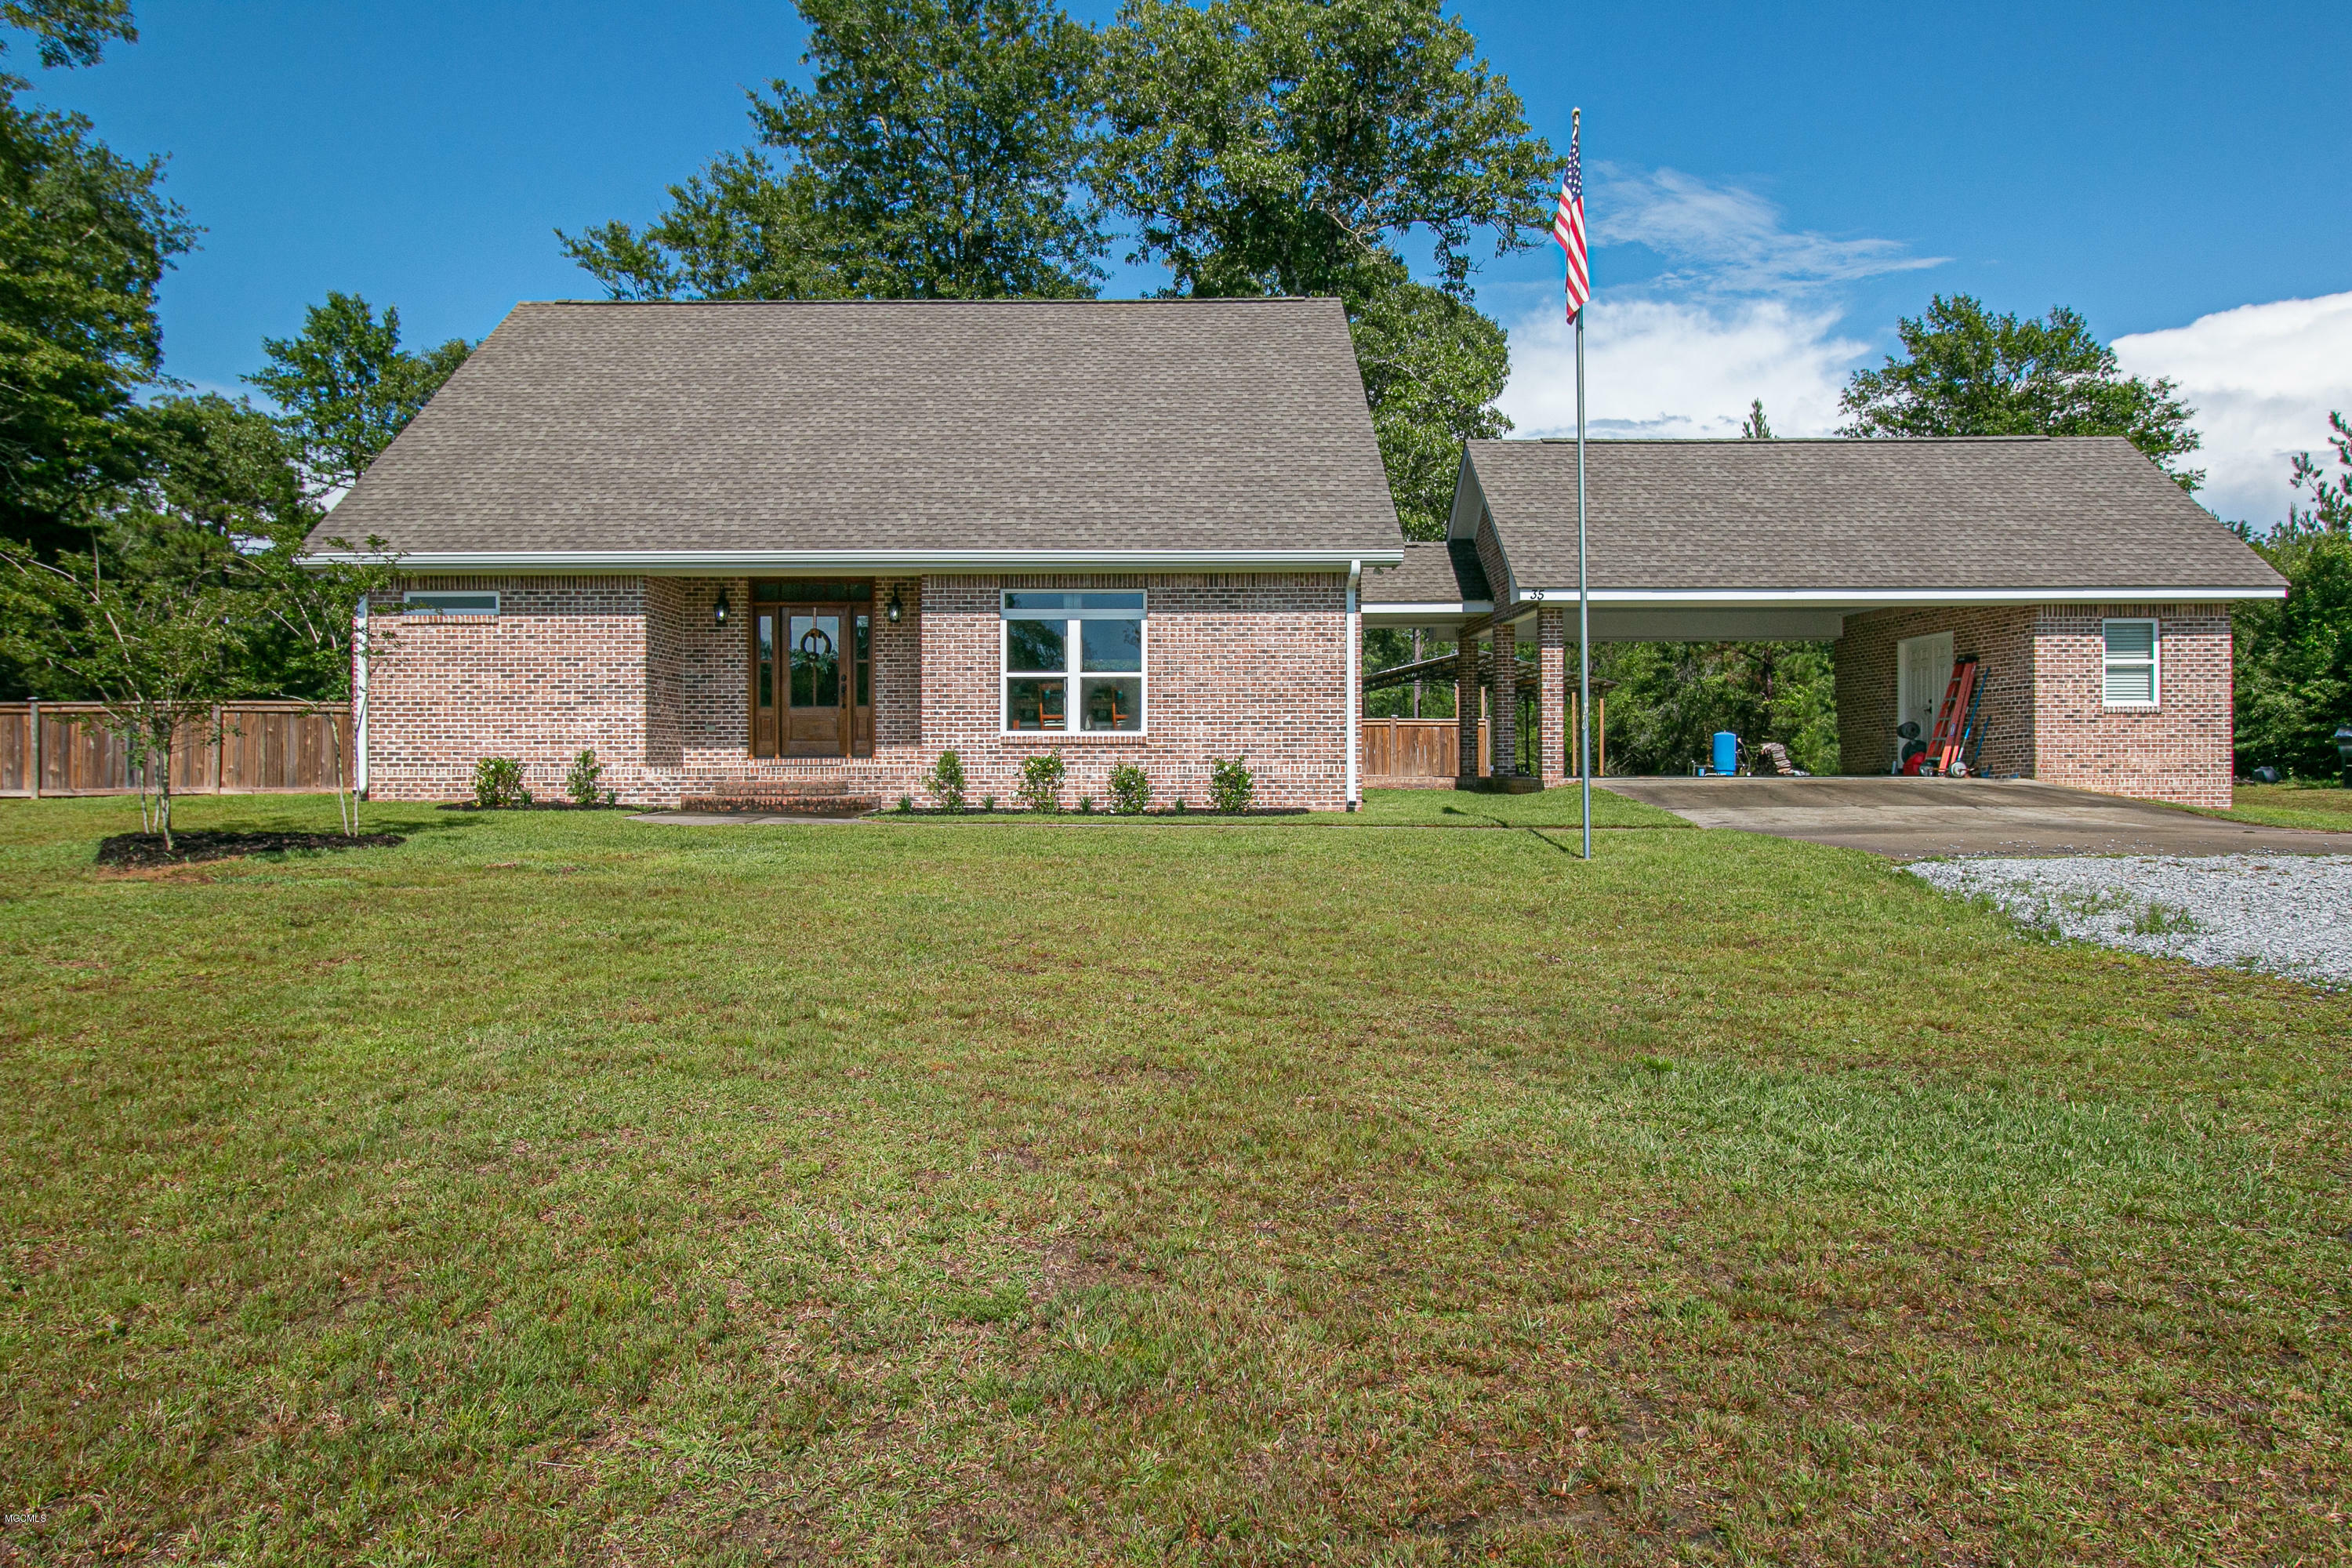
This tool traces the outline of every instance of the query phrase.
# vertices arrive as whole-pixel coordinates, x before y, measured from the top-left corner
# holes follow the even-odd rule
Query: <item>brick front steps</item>
[[[697,781],[683,793],[679,810],[698,813],[793,814],[823,816],[846,816],[862,815],[880,808],[880,796],[852,792],[845,779],[813,778],[789,781]]]

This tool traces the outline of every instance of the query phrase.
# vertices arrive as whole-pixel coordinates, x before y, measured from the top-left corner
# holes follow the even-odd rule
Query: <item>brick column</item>
[[[1458,742],[1457,784],[1469,788],[1480,772],[1477,745],[1482,687],[1478,674],[1478,644],[1467,636],[1457,639],[1456,716]]]
[[[1517,632],[1514,626],[1499,625],[1495,628],[1493,641],[1492,713],[1490,717],[1490,772],[1496,778],[1511,777],[1518,773],[1517,752]]]
[[[1564,609],[1545,609],[1538,612],[1538,637],[1539,674],[1538,719],[1541,745],[1539,775],[1546,789],[1563,784],[1573,775],[1576,740],[1568,724],[1569,688],[1573,673],[1565,659],[1567,619]]]

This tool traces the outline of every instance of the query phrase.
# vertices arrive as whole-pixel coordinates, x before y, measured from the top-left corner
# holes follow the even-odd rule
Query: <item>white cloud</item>
[[[1869,346],[1843,333],[1839,286],[1875,275],[1937,265],[1937,258],[1913,257],[1895,240],[1837,237],[1784,227],[1778,208],[1751,192],[1663,170],[1644,175],[1612,175],[1596,193],[1597,237],[1605,243],[1639,243],[1667,259],[1670,270],[1639,285],[1602,289],[1587,320],[1589,428],[1601,436],[1731,437],[1758,397],[1778,436],[1827,435],[1835,430],[1839,391]],[[1513,374],[1499,405],[1525,437],[1572,434],[1575,416],[1572,331],[1549,300],[1546,309],[1512,324]]]
[[[1761,398],[1774,433],[1783,436],[1827,435],[1838,422],[1837,399],[1847,372],[1868,347],[1838,332],[1840,311],[1779,299],[1714,300],[1634,298],[1604,300],[1590,312],[1587,340],[1589,428],[1595,436],[1735,437],[1752,399]],[[1573,435],[1575,416],[1572,329],[1554,316],[1522,320],[1512,331],[1513,374],[1499,405],[1521,437]]]
[[[1612,175],[1594,194],[1595,238],[1601,244],[1637,243],[1685,268],[1659,280],[1664,286],[1689,285],[1717,291],[1785,290],[1796,287],[1852,281],[1888,273],[1936,267],[1947,258],[1911,256],[1898,241],[1877,238],[1839,238],[1813,231],[1793,231],[1783,226],[1779,208],[1752,192],[1730,185],[1713,185],[1669,168],[1644,175]]]
[[[2171,377],[2197,413],[2193,421],[2205,444],[2188,462],[2209,472],[2200,499],[2220,516],[2263,527],[2284,520],[2291,494],[2287,480],[2291,453],[2322,449],[2330,411],[2352,412],[2352,291],[2313,299],[2252,304],[2200,318],[2187,326],[2117,338],[2113,346],[2125,371],[2135,375]]]

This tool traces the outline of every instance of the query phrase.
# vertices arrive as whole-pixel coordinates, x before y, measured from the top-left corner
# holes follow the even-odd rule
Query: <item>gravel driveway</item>
[[[2211,966],[2249,968],[2331,986],[2352,986],[2352,856],[2231,856],[2207,858],[1996,858],[1912,863],[1906,869],[1948,892],[1986,896],[2021,922],[2055,934]]]

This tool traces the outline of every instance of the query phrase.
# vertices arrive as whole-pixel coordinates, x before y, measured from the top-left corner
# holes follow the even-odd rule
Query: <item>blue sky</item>
[[[1593,412],[1606,431],[1717,432],[1759,395],[1785,434],[1828,429],[1845,372],[1885,352],[1894,321],[1938,289],[1975,291],[2003,310],[2072,303],[2139,369],[2180,376],[2205,416],[2217,510],[2268,521],[2284,501],[2282,450],[2316,445],[2326,406],[2352,407],[2352,210],[2343,200],[2352,106],[2314,46],[2341,30],[2340,5],[1722,5],[1572,7],[1472,0],[1458,12],[1526,100],[1538,128],[1564,145],[1570,104],[1585,107],[1600,294],[1591,319]],[[295,330],[304,305],[338,288],[400,306],[412,341],[482,335],[517,299],[592,296],[593,285],[561,255],[551,230],[656,212],[665,185],[746,139],[741,89],[797,69],[800,26],[789,6],[750,0],[635,4],[153,2],[140,8],[141,40],[89,71],[37,73],[37,97],[88,112],[119,152],[170,153],[169,191],[208,232],[165,287],[168,368],[195,384],[230,386],[257,361],[259,337]],[[1514,330],[1515,379],[1505,405],[1527,434],[1561,426],[1566,345],[1557,331],[1557,253],[1541,249],[1488,265],[1481,300]],[[1140,292],[1156,279],[1128,268],[1112,289]]]

